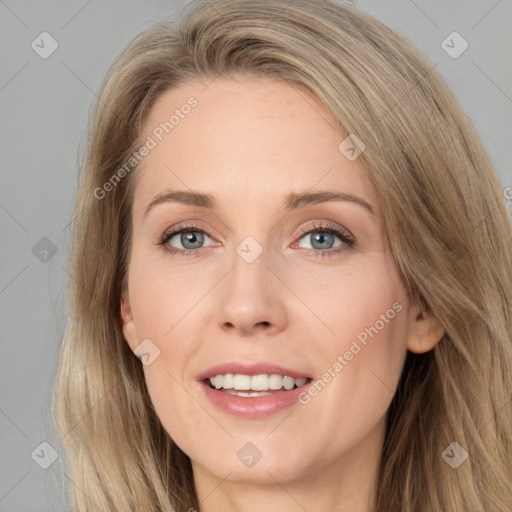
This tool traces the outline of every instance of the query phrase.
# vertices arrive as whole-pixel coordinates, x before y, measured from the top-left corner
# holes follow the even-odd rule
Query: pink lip
[[[271,363],[265,362],[250,364],[232,362],[212,367],[199,375],[196,379],[205,395],[215,407],[226,413],[247,418],[259,418],[272,415],[297,402],[300,394],[306,390],[308,385],[314,381],[309,375]],[[287,391],[274,391],[267,395],[259,397],[242,397],[228,394],[210,387],[206,381],[211,377],[232,373],[245,375],[272,374],[277,374],[291,377],[295,379],[302,378],[310,379],[310,382],[303,386]]]
[[[201,381],[217,375],[232,374],[254,375],[263,374],[278,374],[291,377],[295,379],[302,378],[312,378],[310,376],[300,372],[271,363],[265,362],[247,364],[236,362],[232,362],[215,366],[210,368],[198,376],[197,380]]]
[[[274,392],[268,395],[257,397],[242,397],[228,394],[211,388],[203,381],[198,384],[206,396],[217,408],[226,413],[241,417],[250,418],[259,418],[269,416],[278,412],[290,406],[298,401],[298,395],[307,389],[307,384],[298,388],[287,391]]]

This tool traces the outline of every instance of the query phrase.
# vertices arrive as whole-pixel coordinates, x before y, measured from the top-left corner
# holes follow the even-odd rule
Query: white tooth
[[[234,391],[234,393],[232,393],[236,396],[245,397],[250,397],[251,395],[251,393],[247,392],[240,392]]]
[[[233,374],[226,374],[225,376],[224,374],[223,387],[225,389],[232,389],[234,384],[233,383]]]
[[[227,390],[226,393],[227,394],[235,396],[246,397],[250,397],[251,394],[247,392],[241,392],[233,389],[231,390]]]
[[[251,377],[251,389],[255,391],[263,391],[268,389],[268,375],[264,374],[259,374],[261,375],[255,375]]]
[[[239,390],[250,390],[251,388],[251,377],[247,375],[237,374],[235,374],[233,378],[233,385],[234,389]]]
[[[276,374],[272,374],[269,376],[268,383],[269,389],[273,390],[277,390],[281,388],[283,385],[283,377],[280,375]]]
[[[226,390],[226,392],[225,393],[230,395],[244,397],[257,397],[269,395],[271,393],[263,392],[245,392],[233,390]]]
[[[277,374],[260,374],[252,376],[240,374],[226,374],[224,375],[218,375],[209,378],[211,385],[216,389],[254,391],[278,390],[282,388],[289,390],[293,389],[295,386],[300,387],[307,383],[307,378],[294,379],[289,376],[284,376]],[[263,396],[261,395],[252,395],[255,396]]]
[[[216,375],[214,385],[216,389],[219,389],[223,387],[223,379],[224,379],[223,375]]]
[[[283,380],[283,385],[286,390],[290,390],[293,389],[295,382],[295,381],[292,377],[286,376],[285,376]]]

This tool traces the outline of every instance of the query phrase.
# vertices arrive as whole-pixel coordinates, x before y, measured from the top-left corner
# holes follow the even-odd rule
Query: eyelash
[[[315,224],[302,229],[302,234],[299,240],[303,238],[306,234],[310,234],[318,231],[335,235],[346,245],[333,249],[326,250],[310,249],[306,249],[309,251],[308,255],[312,254],[316,257],[322,258],[335,256],[353,247],[356,241],[354,236],[350,232],[344,228],[339,227],[334,224]],[[157,246],[162,247],[164,251],[173,256],[179,256],[188,257],[196,255],[200,250],[206,248],[192,249],[178,249],[168,246],[167,242],[176,235],[186,232],[192,232],[199,231],[211,238],[200,226],[190,223],[191,224],[177,226],[174,230],[164,232],[157,240]]]

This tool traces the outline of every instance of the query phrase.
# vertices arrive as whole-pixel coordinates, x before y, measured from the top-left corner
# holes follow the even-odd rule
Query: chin
[[[275,484],[276,480],[281,483],[300,479],[305,477],[306,468],[305,463],[305,454],[301,455],[296,449],[285,448],[281,443],[281,449],[276,449],[270,442],[256,437],[253,441],[248,440],[235,443],[237,448],[227,447],[222,451],[222,455],[213,454],[204,460],[204,455],[200,458],[196,458],[192,465],[201,465],[205,470],[219,478],[235,483],[246,484]]]

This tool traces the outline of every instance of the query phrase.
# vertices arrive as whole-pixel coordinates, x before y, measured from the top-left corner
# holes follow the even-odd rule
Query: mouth
[[[313,380],[311,376],[301,372],[266,362],[252,363],[230,362],[210,368],[196,377],[204,396],[215,408],[224,413],[248,419],[255,419],[270,416],[297,404],[301,395]]]
[[[306,386],[313,379],[306,377],[294,378],[288,375],[276,374],[258,374],[254,375],[229,373],[227,374],[220,374],[207,378],[202,381],[209,388],[228,395],[250,398],[255,398],[293,390]]]

